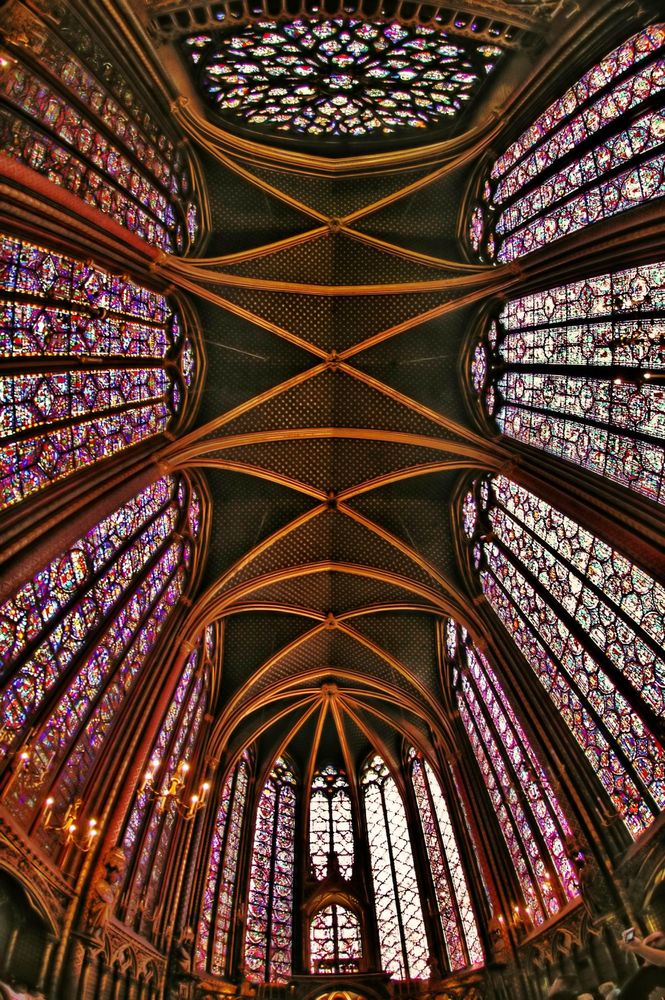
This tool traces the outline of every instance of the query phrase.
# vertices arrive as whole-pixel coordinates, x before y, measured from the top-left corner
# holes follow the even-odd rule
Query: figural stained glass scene
[[[465,0],[457,7],[392,0],[0,0],[0,1000],[657,1000],[665,985],[665,683],[665,28],[658,0]]]

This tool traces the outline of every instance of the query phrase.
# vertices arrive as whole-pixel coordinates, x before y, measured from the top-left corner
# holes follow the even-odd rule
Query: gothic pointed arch
[[[633,837],[638,837],[663,809],[662,787],[663,759],[661,702],[664,671],[660,633],[662,619],[656,608],[662,600],[661,585],[627,558],[570,518],[502,475],[479,478],[460,497],[459,520],[467,540],[466,558],[469,575],[476,578],[492,610],[543,687],[594,771],[609,800],[605,808],[616,810]],[[482,663],[482,653],[473,652],[474,663]]]

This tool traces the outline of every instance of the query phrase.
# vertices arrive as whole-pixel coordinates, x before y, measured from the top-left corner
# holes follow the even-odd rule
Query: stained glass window
[[[576,873],[566,851],[566,842],[571,836],[571,829],[550,781],[519,718],[485,655],[470,643],[468,636],[464,630],[458,640],[457,662],[459,669],[457,697],[460,714],[489,794],[520,883],[529,920],[540,925],[577,894]]]
[[[278,757],[262,790],[257,810],[250,880],[245,947],[245,969],[247,978],[253,982],[285,983],[291,973],[293,886],[296,785],[294,774],[283,759]]]
[[[471,492],[476,511],[476,522],[468,527],[474,560],[486,597],[554,703],[632,835],[637,837],[665,805],[665,755],[652,730],[662,717],[665,694],[665,664],[662,657],[665,590],[646,573],[591,532],[503,476],[477,482]]]
[[[180,410],[185,393],[194,376],[193,349],[182,328],[182,322],[163,296],[101,269],[31,243],[0,235],[0,507],[8,507],[51,483],[167,429]],[[2,369],[11,358],[12,370]]]
[[[29,824],[42,797],[53,796],[53,823],[57,822],[81,793],[127,693],[132,688],[169,615],[185,589],[195,538],[188,517],[189,498],[195,490],[175,477],[167,477],[151,485],[96,526],[25,585],[0,608],[0,626],[5,654],[2,679],[3,743],[14,749],[35,729],[39,735],[30,739],[28,763],[17,772],[4,803],[22,823]],[[57,840],[44,829],[37,835],[47,851],[56,850]]]
[[[327,766],[314,775],[310,801],[310,853],[312,872],[316,879],[322,880],[328,875],[338,875],[347,880],[351,879],[353,872],[354,852],[352,808],[348,782],[344,773],[332,766]]]
[[[292,21],[263,21],[227,31],[191,36],[185,40],[185,50],[196,69],[202,88],[218,111],[233,120],[314,136],[368,136],[447,123],[460,113],[503,54],[497,45],[475,44],[451,37],[438,27],[409,24],[374,22],[346,16],[332,19],[296,19]]]
[[[600,275],[509,300],[472,358],[472,383],[504,434],[568,460],[660,503],[665,502],[665,392],[662,383],[665,361],[662,342],[665,319],[665,263],[656,263]]]
[[[484,959],[466,878],[446,800],[440,785],[427,761],[413,748],[409,752],[412,783],[416,797],[435,889],[447,953],[449,970],[455,971],[469,965],[482,963]]]
[[[227,956],[237,882],[237,870],[250,770],[249,756],[246,751],[234,771],[228,777],[223,788],[212,837],[207,875],[204,890],[197,943],[196,960],[198,968],[222,976],[227,972]]]
[[[129,891],[123,903],[122,914],[127,923],[133,923],[139,914],[139,930],[142,919],[149,924],[151,914],[160,885],[171,836],[177,815],[189,804],[186,786],[190,760],[195,747],[207,701],[206,685],[210,647],[204,636],[189,657],[153,748],[145,778],[137,791],[122,841],[124,854],[130,864],[127,877]]]
[[[429,954],[410,837],[404,805],[396,784],[385,762],[377,755],[368,760],[361,774],[361,782],[371,859],[373,881],[378,920],[382,969],[394,979],[429,979]]]
[[[362,952],[361,930],[358,916],[351,910],[337,903],[333,903],[314,914],[310,924],[310,941],[311,971],[316,974],[343,974],[359,972]]]
[[[135,234],[166,251],[184,252],[197,235],[196,204],[186,201],[192,190],[189,174],[178,151],[135,100],[125,80],[114,79],[108,57],[99,57],[99,65],[103,65],[105,82],[101,83],[74,52],[44,23],[35,18],[31,40],[31,63],[23,62],[23,51],[18,47],[0,69],[0,144],[4,153],[20,161],[111,217]],[[85,56],[94,59],[99,42],[89,42]],[[116,84],[122,100],[108,90],[110,82]],[[80,34],[79,26],[69,37]]]
[[[665,80],[662,55],[665,42],[665,25],[649,26],[607,55],[543,113],[496,161],[484,193],[484,207],[476,206],[472,212],[469,236],[473,246],[487,257],[502,262],[511,261],[590,224],[662,196],[665,167],[663,103],[662,96]]]

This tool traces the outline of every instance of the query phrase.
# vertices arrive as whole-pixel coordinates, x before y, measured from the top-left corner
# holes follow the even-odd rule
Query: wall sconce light
[[[60,826],[53,822],[53,812],[55,801],[51,796],[45,800],[41,821],[43,829],[57,832],[64,846],[73,846],[81,852],[86,853],[90,850],[99,834],[98,821],[92,816],[88,821],[87,829],[79,831],[78,818],[82,805],[82,800],[78,798],[68,806]]]
[[[55,755],[55,749],[44,757],[43,748],[38,747],[37,740],[33,735],[34,729],[27,734],[27,738],[18,749],[5,751],[4,757],[10,761],[10,777],[5,790],[5,794],[20,775],[22,784],[28,789],[32,790],[38,788],[43,782],[48,772]],[[10,746],[15,734],[4,724],[0,729],[0,743],[3,743],[6,735],[8,739],[6,746]]]
[[[157,804],[160,809],[166,808],[172,802],[180,816],[187,821],[191,820],[205,805],[210,787],[209,781],[204,781],[201,785],[198,793],[191,794],[188,801],[185,795],[186,776],[191,767],[186,760],[180,761],[167,784],[165,780],[161,791],[159,785],[155,785],[155,777],[160,765],[159,760],[152,760],[142,782],[140,791],[148,794]]]

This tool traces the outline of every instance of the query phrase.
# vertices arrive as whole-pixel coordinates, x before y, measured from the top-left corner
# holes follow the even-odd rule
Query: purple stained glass
[[[29,65],[13,58],[0,79],[0,133],[4,153],[29,165],[56,184],[66,187],[137,235],[167,251],[181,251],[197,237],[196,206],[192,204],[186,218],[179,207],[179,192],[191,186],[186,171],[176,163],[173,145],[165,140],[143,109],[128,103],[126,82],[114,79],[114,73],[106,71],[104,84],[100,83],[76,54],[68,50],[61,37],[52,32],[49,25],[34,18],[32,60]],[[107,87],[117,81],[125,108]],[[97,42],[91,39],[85,53],[89,59]]]
[[[410,752],[411,766],[411,779],[415,793],[437,899],[439,915],[445,940],[449,969],[455,971],[470,965],[483,963],[484,958],[466,879],[446,801],[439,784],[427,762],[412,748]]]
[[[179,389],[164,361],[175,346],[177,320],[164,297],[104,271],[61,254],[10,237],[0,236],[0,356],[31,359],[29,371],[0,376],[0,506],[10,506],[50,484],[167,429],[179,410]],[[71,370],[63,372],[53,368],[54,360],[72,359]],[[100,368],[88,359],[109,358],[109,368]]]
[[[236,890],[238,860],[245,814],[249,775],[249,756],[246,751],[237,766],[224,785],[212,837],[206,882],[204,890],[197,943],[197,968],[223,976],[226,972],[227,956]]]
[[[477,206],[473,209],[469,225],[471,244],[477,252],[507,263],[597,221],[608,218],[662,196],[664,164],[663,95],[665,91],[665,72],[662,56],[665,39],[664,25],[648,26],[602,60],[547,109],[493,165],[487,195],[488,221],[484,232],[491,232],[491,241],[479,227]]]
[[[445,634],[446,650],[449,658],[453,660],[456,655],[458,644],[457,628],[455,623],[451,619],[447,619],[445,626]]]
[[[162,762],[182,711],[198,659],[198,652],[196,649],[187,660],[175,693],[164,720],[150,757],[149,773],[154,775]],[[128,862],[133,857],[136,847],[138,835],[151,803],[151,791],[146,787],[137,791],[131,813],[126,826],[122,842],[123,849]]]
[[[487,498],[492,539],[480,541],[484,554],[480,578],[487,599],[540,680],[589,761],[618,812],[635,838],[665,805],[665,753],[645,721],[614,685],[613,671],[622,672],[646,707],[658,711],[663,695],[663,665],[661,649],[663,591],[659,584],[619,553],[568,518],[506,478],[496,477]],[[574,617],[583,630],[574,634],[566,623],[566,615]]]
[[[596,184],[583,193],[572,194],[578,190],[571,179],[566,186],[571,195],[565,202],[553,202],[536,218],[514,230],[501,241],[496,255],[499,262],[508,262],[525,255],[586,226],[621,213],[653,199],[661,197],[665,187],[665,154],[659,154],[642,163],[632,166],[609,180]],[[626,154],[626,161],[630,162],[632,158]],[[508,232],[509,219],[504,226]],[[553,183],[555,189],[561,185]]]
[[[350,880],[353,874],[354,850],[352,807],[348,782],[344,774],[330,764],[318,772],[313,779],[310,801],[309,849],[313,873],[318,880],[324,880],[331,870],[340,874],[342,878]]]
[[[619,79],[624,81],[618,93],[620,107],[624,106],[625,73],[636,67],[641,70],[641,64],[665,44],[665,28],[661,25],[651,25],[619,46],[586,73],[560,98],[553,103],[548,108],[495,163],[491,175],[495,179],[506,175],[510,168],[531,149],[537,146],[561,124],[569,121],[570,117],[579,107],[583,106],[601,90]],[[608,119],[602,115],[605,105],[596,111],[598,128]],[[604,99],[611,108],[614,87]],[[593,123],[595,116],[589,115]]]
[[[505,766],[499,768],[499,775],[493,767],[494,761],[488,748],[489,732],[478,732],[474,712],[476,705],[467,701],[466,697],[461,697],[458,703],[461,720],[465,728],[507,846],[523,895],[527,911],[535,924],[542,924],[549,914],[544,909],[536,883],[536,870],[543,874],[546,870],[546,864],[535,842],[523,809],[517,804],[515,808],[516,816],[509,807],[510,801],[509,795],[514,799],[515,791],[503,780]],[[556,913],[559,908],[555,895],[551,900],[553,905],[552,914]]]
[[[314,914],[310,924],[310,966],[312,974],[342,974],[357,973],[360,968],[360,961],[362,954],[362,943],[359,917],[351,910],[337,903],[333,903]]]
[[[207,702],[206,682],[202,675],[195,680],[185,709],[169,746],[165,766],[157,780],[161,777],[160,791],[163,798],[158,798],[148,821],[130,888],[126,917],[127,922],[132,922],[138,909],[140,915],[138,930],[145,934],[149,933],[158,904],[176,820],[182,809],[177,797],[170,796],[181,761],[188,762],[193,758],[202,724]],[[191,792],[185,779],[183,787],[177,793],[189,807]]]
[[[501,311],[497,356],[503,372],[495,383],[498,400],[496,421],[504,434],[556,455],[614,481],[658,503],[665,503],[665,396],[659,380],[665,366],[660,340],[665,309],[665,264],[656,263],[600,275],[510,300]]]
[[[483,209],[480,205],[475,205],[472,211],[471,218],[469,225],[469,240],[474,251],[478,252],[481,250],[485,228],[485,221]]]
[[[480,704],[484,705],[481,719],[475,714],[476,723],[482,736],[486,751],[493,761],[495,774],[506,800],[512,802],[509,807],[523,842],[527,848],[544,907],[543,916],[557,912],[563,902],[577,895],[576,873],[566,853],[565,841],[572,834],[567,819],[554,793],[549,779],[511,705],[483,654],[467,645],[464,649],[468,670],[462,681],[462,690],[472,713]],[[542,846],[538,855],[534,849],[534,828],[541,832]],[[511,794],[510,788],[516,787],[521,790],[524,806],[516,805],[517,796]],[[495,753],[503,754],[502,758],[494,758]],[[555,877],[561,888],[557,889]]]
[[[429,980],[429,954],[409,831],[404,806],[400,794],[387,766],[380,757],[375,756],[366,763],[361,774],[361,782],[372,868],[372,874],[379,926],[379,933],[382,969],[396,980]]]
[[[487,354],[484,346],[480,343],[476,348],[473,354],[471,365],[471,371],[472,385],[477,393],[481,392],[486,382],[488,365],[487,362]]]
[[[43,796],[49,793],[55,800],[52,812],[55,823],[81,794],[125,698],[139,674],[170,613],[182,594],[188,578],[183,567],[184,543],[174,534],[184,515],[177,502],[178,483],[169,476],[153,484],[99,524],[63,555],[42,570],[0,609],[0,623],[6,654],[4,687],[2,693],[6,744],[13,744],[27,732],[36,715],[59,686],[58,697],[41,722],[39,734],[31,743],[28,762],[15,776],[6,805],[19,821],[28,823]],[[39,835],[43,848],[53,854],[59,843],[51,832],[41,829]],[[44,586],[49,587],[49,601],[40,601]]]
[[[532,494],[503,477],[493,479],[494,494],[499,504],[490,511],[490,521],[499,538],[508,544],[524,568],[529,570],[559,606],[580,623],[600,653],[604,653],[615,668],[623,674],[657,715],[665,714],[665,661],[662,654],[665,637],[663,614],[665,607],[665,588],[601,540]]]
[[[192,534],[197,537],[200,529],[201,503],[198,493],[195,489],[192,489],[189,507],[189,522]]]
[[[462,523],[463,529],[467,537],[471,538],[475,532],[477,521],[477,507],[475,499],[470,492],[464,498],[462,506]]]
[[[261,793],[257,811],[247,913],[247,925],[245,941],[245,974],[251,982],[284,983],[291,974],[291,960],[295,818],[295,777],[285,761],[279,758],[275,763]]]
[[[2,643],[5,687],[2,693],[2,705],[5,724],[4,740],[10,743],[23,732],[56,682],[66,674],[84,646],[88,632],[101,626],[105,618],[122,599],[127,581],[137,576],[165,543],[177,524],[178,508],[174,498],[174,479],[168,477],[155,483],[101,522],[71,548],[49,564],[0,608],[0,636]]]
[[[313,136],[365,136],[440,125],[457,117],[504,53],[499,45],[470,43],[458,38],[452,39],[436,26],[376,22],[345,15],[329,19],[298,18],[288,21],[259,21],[244,27],[191,36],[184,40],[184,48],[212,105],[226,117],[252,125]]]

